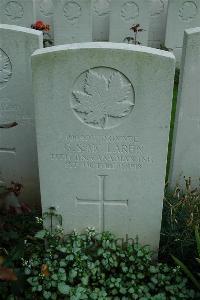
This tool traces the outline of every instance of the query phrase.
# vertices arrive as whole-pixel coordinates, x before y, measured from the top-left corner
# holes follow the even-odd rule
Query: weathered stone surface
[[[94,1],[93,10],[93,41],[108,41],[109,39],[109,27],[110,13],[111,9],[110,6],[111,0],[96,0]]]
[[[189,1],[185,0],[169,0],[167,18],[166,34],[165,45],[174,52],[178,66],[180,65],[182,50],[184,31],[186,29],[196,27],[200,25],[200,0],[193,0]]]
[[[110,25],[109,40],[112,42],[122,42],[126,41],[126,37],[133,36],[133,31],[130,30],[133,24],[140,24],[140,26],[144,31],[139,33],[137,37],[138,42],[139,42],[143,45],[148,45],[148,38],[149,28],[151,9],[151,0],[117,0],[119,1],[112,0],[111,3]]]
[[[16,25],[31,28],[31,24],[33,23],[34,19],[34,17],[33,0],[1,0],[0,3],[0,22],[6,24]]]
[[[75,0],[71,1],[65,0],[55,1],[55,10],[53,18],[54,18],[54,44],[57,45],[69,43],[80,42],[88,42],[92,41],[92,0]]]
[[[34,115],[34,107],[32,89],[31,62],[31,55],[34,51],[42,46],[42,33],[37,31],[12,25],[0,25],[0,126],[9,128],[0,128],[0,178],[8,183],[13,180],[19,182],[24,185],[23,199],[30,203],[35,203],[39,198],[39,189],[37,159],[35,134]]]
[[[151,10],[149,30],[148,45],[155,48],[160,48],[160,45],[165,45],[165,33],[167,13],[167,8],[168,0],[152,0],[151,6]],[[111,8],[110,4],[112,0],[94,0],[93,11],[93,41],[109,41],[109,28]]]
[[[199,72],[200,68],[200,28],[195,28],[193,29],[189,29],[185,31],[181,69],[181,76],[178,95],[177,106],[173,144],[171,164],[169,181],[171,189],[178,183],[183,187],[185,187],[184,179],[183,176],[190,177],[195,187],[199,185],[200,171],[200,86],[199,82],[200,78]]]
[[[124,44],[110,43],[84,43],[62,46],[35,52],[32,58],[33,62],[33,79],[36,108],[36,120],[40,177],[43,211],[47,210],[51,206],[56,206],[58,213],[63,214],[63,223],[65,230],[82,229],[92,224],[99,230],[110,230],[114,232],[120,237],[127,235],[131,238],[138,234],[141,242],[150,244],[157,249],[159,240],[167,151],[174,70],[174,58],[172,54],[154,49]]]
[[[168,0],[152,0],[150,21],[149,32],[148,45],[152,47],[159,48],[160,48],[160,45],[164,45],[165,43],[165,32],[166,24],[167,12],[167,8]]]

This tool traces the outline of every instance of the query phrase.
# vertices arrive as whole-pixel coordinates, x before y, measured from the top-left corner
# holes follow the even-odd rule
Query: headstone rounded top
[[[61,51],[66,51],[84,49],[88,50],[90,49],[107,50],[114,51],[120,50],[118,51],[124,50],[134,52],[145,53],[151,55],[161,56],[166,58],[170,58],[174,60],[175,60],[175,58],[174,54],[168,51],[164,51],[159,49],[136,45],[124,43],[108,42],[86,42],[82,43],[74,43],[50,47],[36,50],[32,55],[33,59],[35,56],[42,55],[53,55],[53,57],[55,53],[59,53]]]
[[[195,34],[199,34],[200,32],[200,27],[196,27],[194,28],[190,28],[185,30],[185,35]]]
[[[71,106],[73,111],[79,120],[86,125],[99,129],[110,129],[119,126],[123,120],[127,118],[132,111],[134,106],[135,98],[134,89],[131,83],[127,77],[117,70],[106,67],[97,67],[86,71],[79,76],[76,80],[73,87],[71,102]]]
[[[5,15],[11,19],[11,20],[15,20],[20,19],[22,18],[24,14],[24,10],[22,5],[17,1],[9,1],[6,5],[4,9]]]
[[[41,31],[32,29],[30,28],[28,28],[20,26],[8,24],[0,24],[0,30],[4,30],[8,32],[9,31],[14,31],[12,32],[16,34],[20,33],[19,34],[21,33],[24,34],[26,33],[31,36],[31,35],[40,36],[42,40],[43,37],[43,33]]]
[[[10,59],[6,53],[1,49],[0,50],[0,89],[4,88],[11,77],[12,73],[12,67]]]

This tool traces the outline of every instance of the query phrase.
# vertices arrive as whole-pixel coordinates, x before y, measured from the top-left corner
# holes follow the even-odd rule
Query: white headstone
[[[168,0],[152,0],[152,4],[150,22],[149,34],[149,38],[148,45],[152,47],[159,48],[160,48],[160,46],[165,44],[165,32],[166,24],[167,12],[167,8]]]
[[[33,0],[1,0],[0,3],[0,23],[9,24],[27,27],[27,28],[31,28],[31,26],[34,21],[34,17]]]
[[[111,0],[96,0],[94,1],[93,10],[93,41],[108,41],[109,39],[109,30],[110,12],[111,8],[110,7]]]
[[[54,6],[55,0],[34,0],[35,14],[35,21],[40,20],[42,21],[46,24],[50,25],[50,29],[48,33],[45,33],[44,39],[45,38],[50,38],[52,41],[54,37],[53,30],[53,24]]]
[[[117,0],[112,0],[111,3],[110,26],[109,41],[114,42],[125,42],[127,37],[134,36],[132,31],[130,29],[133,25],[140,24],[140,26],[144,31],[140,32],[137,37],[138,42],[139,42],[143,45],[148,45],[148,38],[149,28],[151,9],[151,0],[121,0],[115,1]]]
[[[190,28],[200,26],[200,0],[189,0],[191,1],[183,0],[169,0],[168,9],[167,19],[166,34],[165,44],[167,48],[168,48],[174,52],[178,66],[180,65],[182,50],[184,30]]]
[[[160,45],[164,45],[165,41],[165,30],[166,26],[167,8],[168,0],[152,0],[151,7],[151,11],[149,31],[148,45],[156,48],[160,48]],[[110,17],[111,7],[110,6],[111,0],[94,0],[93,11],[93,41],[109,41],[109,29]]]
[[[31,54],[37,49],[42,47],[42,33],[34,30],[12,25],[0,25],[0,126],[9,128],[0,128],[0,178],[8,183],[15,181],[24,185],[24,191],[21,197],[29,203],[34,204],[40,199],[39,194],[38,172],[35,133],[34,116],[34,107],[32,89],[31,62]]]
[[[92,41],[92,0],[61,0],[55,2],[55,10],[53,18],[54,18],[54,45],[58,45],[77,42],[88,42]]]
[[[183,176],[191,177],[193,183],[196,188],[199,184],[200,172],[200,83],[199,85],[200,75],[200,27],[198,28],[186,30],[184,39],[183,52],[181,67],[181,77],[179,89],[177,107],[173,143],[171,164],[169,181],[171,189],[178,183],[183,187],[185,187]]]
[[[167,151],[173,82],[174,70],[174,58],[172,54],[154,49],[124,44],[110,43],[81,43],[52,48],[45,51],[36,51],[33,56],[33,79],[36,107],[36,119],[40,177],[43,211],[47,210],[51,206],[56,206],[58,213],[63,214],[63,223],[65,230],[69,232],[75,228],[79,230],[91,225],[95,226],[99,231],[106,230],[111,230],[120,237],[127,235],[131,238],[138,234],[141,242],[150,244],[157,249],[159,241]]]

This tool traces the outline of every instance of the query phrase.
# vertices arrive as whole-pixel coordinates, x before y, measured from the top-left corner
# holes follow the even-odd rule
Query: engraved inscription
[[[54,8],[52,0],[42,0],[40,4],[40,11],[44,16],[48,17],[53,15],[53,8]]]
[[[124,136],[88,135],[84,136],[70,135],[66,137],[66,139],[63,148],[60,152],[52,153],[50,155],[51,160],[60,162],[60,163],[64,162],[66,168],[76,168],[99,169],[103,170],[104,169],[118,169],[124,171],[140,170],[149,166],[154,162],[150,155],[146,153],[145,147],[140,141],[139,137],[135,136]]]
[[[159,0],[159,2],[153,2],[152,5],[152,11],[151,16],[156,16],[160,14],[164,11],[165,5],[164,1],[163,0]]]
[[[108,205],[120,206],[124,206],[126,209],[128,206],[128,200],[106,200],[105,193],[105,183],[107,175],[98,175],[99,181],[99,199],[83,199],[76,197],[76,204],[79,205],[98,205],[99,207],[99,227],[101,231],[105,231],[105,207]]]
[[[70,1],[65,4],[63,9],[65,18],[70,22],[73,23],[77,22],[81,15],[81,6],[77,3],[74,1]]]
[[[196,17],[198,13],[198,8],[196,3],[192,1],[185,1],[179,11],[179,17],[184,21],[190,21]]]
[[[5,87],[7,83],[11,77],[12,73],[12,68],[10,60],[7,54],[1,49],[0,50],[0,89]]]
[[[9,1],[5,7],[5,15],[9,17],[12,20],[16,20],[22,18],[24,14],[24,10],[22,5],[16,1],[10,1],[10,3]]]
[[[85,124],[100,129],[109,129],[120,125],[123,120],[130,114],[134,106],[135,99],[133,86],[128,79],[120,72],[111,68],[99,67],[87,71],[80,75],[76,81],[73,88],[71,106],[76,116]]]
[[[96,0],[94,7],[94,12],[99,16],[105,16],[109,14],[110,12],[110,6],[111,0],[107,0],[103,2],[100,0]]]
[[[16,120],[15,121],[23,118],[24,116],[25,118],[25,113],[22,105],[15,103],[10,99],[6,98],[1,98],[0,96],[0,122],[6,123],[11,122],[14,120]]]
[[[129,22],[133,22],[135,18],[137,18],[139,15],[139,9],[138,5],[134,2],[133,1],[129,1],[124,4],[123,5],[121,11],[121,16],[124,21]]]
[[[16,148],[12,147],[14,148],[3,147],[0,147],[0,153],[3,153],[1,154],[5,153],[12,154],[16,154]]]

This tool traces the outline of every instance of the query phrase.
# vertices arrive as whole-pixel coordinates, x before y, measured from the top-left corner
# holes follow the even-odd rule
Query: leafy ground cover
[[[137,242],[118,244],[114,235],[108,231],[101,234],[95,233],[94,229],[90,228],[84,233],[73,232],[69,235],[65,236],[62,229],[59,225],[50,227],[50,231],[43,229],[41,217],[33,213],[11,214],[4,214],[1,218],[1,225],[0,238],[1,242],[0,257],[0,294],[3,300],[40,299],[133,299],[149,300],[154,299],[160,300],[165,299],[199,299],[200,295],[197,288],[189,277],[189,280],[180,267],[176,266],[171,257],[172,254],[180,261],[190,268],[192,275],[199,280],[199,266],[194,258],[198,256],[193,228],[199,228],[200,218],[200,190],[190,190],[190,180],[187,180],[187,192],[183,195],[179,192],[172,195],[167,194],[164,203],[159,260],[155,262],[152,258],[153,254],[148,247],[142,246]],[[58,215],[51,211],[45,214],[45,219],[49,218],[51,224],[60,220]]]
[[[51,231],[42,229],[41,226],[42,219],[36,217],[36,220],[30,215],[29,221],[27,215],[21,215],[16,218],[14,223],[19,222],[23,227],[21,232],[23,232],[22,236],[18,237],[18,243],[16,244],[16,237],[11,236],[9,244],[5,234],[1,238],[2,244],[0,260],[0,293],[5,300],[20,299],[137,299],[146,300],[155,299],[159,300],[166,299],[198,299],[200,295],[190,283],[179,267],[161,262],[156,262],[152,260],[152,254],[148,246],[141,246],[137,240],[131,243],[117,244],[115,236],[108,232],[100,234],[95,233],[94,229],[88,227],[87,231],[81,234],[75,231],[69,235],[65,236],[61,227],[59,225]],[[23,243],[23,247],[20,245],[18,250],[19,240]],[[7,238],[11,232],[7,231]],[[7,249],[3,247],[7,245]]]

